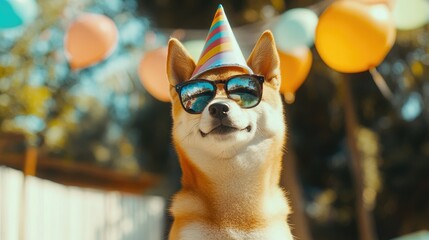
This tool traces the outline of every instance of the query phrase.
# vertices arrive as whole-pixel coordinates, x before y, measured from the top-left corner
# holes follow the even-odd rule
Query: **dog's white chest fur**
[[[259,208],[253,210],[258,211],[265,217],[267,223],[264,227],[254,228],[250,230],[233,228],[227,225],[219,224],[207,224],[203,221],[198,220],[192,221],[183,226],[178,235],[178,240],[193,240],[195,239],[220,240],[293,240],[290,229],[285,218],[289,213],[289,208],[285,200],[283,192],[279,189],[270,194],[266,194],[262,200]],[[176,200],[171,209],[173,213],[179,216],[184,215],[201,214],[205,215],[210,211],[205,204],[195,197],[185,195],[175,199]],[[220,208],[226,209],[219,218],[227,218],[228,214],[237,211],[237,205],[242,205],[247,203],[237,203],[233,200]],[[236,215],[243,216],[239,213],[233,213]],[[242,192],[246,192],[245,188]],[[234,199],[234,196],[229,197]]]
[[[225,228],[221,229],[212,227],[204,224],[198,223],[192,223],[185,227],[184,228],[180,235],[180,240],[194,239],[217,240],[294,240],[290,232],[289,227],[284,221],[279,221],[263,229],[257,229],[250,231],[246,231],[238,230],[231,228]]]

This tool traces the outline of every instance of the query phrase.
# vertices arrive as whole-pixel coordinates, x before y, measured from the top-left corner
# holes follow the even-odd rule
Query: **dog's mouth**
[[[241,131],[245,131],[249,132],[251,131],[251,127],[250,125],[242,129],[240,129],[233,127],[221,124],[210,131],[206,133],[200,130],[200,133],[202,137],[205,137],[210,134],[211,135],[226,135],[234,132]]]

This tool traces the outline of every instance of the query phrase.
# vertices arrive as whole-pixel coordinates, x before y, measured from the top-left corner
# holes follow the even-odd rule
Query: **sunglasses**
[[[243,108],[252,108],[258,105],[262,97],[262,89],[264,80],[264,76],[249,74],[233,76],[225,80],[219,80],[213,81],[202,79],[196,79],[180,83],[174,87],[179,95],[182,106],[187,113],[194,114],[200,114],[211,101],[215,98],[218,84],[223,84],[225,92],[228,98],[233,100]]]

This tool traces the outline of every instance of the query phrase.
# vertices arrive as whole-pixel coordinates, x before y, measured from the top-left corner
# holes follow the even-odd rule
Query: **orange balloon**
[[[362,72],[375,67],[381,63],[393,45],[395,40],[396,32],[393,18],[387,6],[383,4],[370,5],[354,1],[337,1],[327,8],[320,17],[318,25],[316,29],[315,44],[317,50],[323,61],[330,67],[339,72],[350,73]]]
[[[282,82],[280,88],[280,92],[284,94],[288,102],[293,102],[292,98],[297,90],[302,84],[307,77],[312,65],[312,55],[311,51],[308,47],[304,46],[302,47],[296,48],[290,51],[286,52],[279,51],[281,76]]]
[[[72,69],[78,69],[87,67],[95,64],[109,56],[117,46],[118,38],[118,31],[113,21],[109,18],[103,15],[87,13],[78,17],[68,28],[65,38],[65,47],[67,56]]]
[[[170,101],[169,84],[166,71],[167,55],[167,47],[163,47],[148,52],[144,55],[140,63],[138,71],[140,79],[142,84],[145,88],[152,96],[161,101],[168,102]]]

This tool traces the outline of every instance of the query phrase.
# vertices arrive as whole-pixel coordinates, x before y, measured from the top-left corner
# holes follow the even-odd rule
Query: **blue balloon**
[[[281,15],[278,21],[275,25],[273,29],[273,33],[276,39],[277,45],[280,50],[287,51],[292,50],[299,47],[305,46],[310,47],[313,45],[314,41],[315,30],[318,22],[318,18],[316,14],[312,11],[308,9],[302,8],[295,8],[287,11]]]
[[[11,28],[18,27],[26,23],[32,22],[36,17],[38,12],[38,8],[35,0],[0,0],[0,29],[6,29]]]
[[[404,120],[409,121],[409,122],[414,120],[415,119],[420,115],[421,115],[423,109],[422,107],[422,103],[423,101],[419,93],[413,92],[412,92],[405,101],[401,109],[401,114]]]
[[[0,28],[10,28],[19,26],[23,24],[22,20],[17,14],[12,7],[9,2],[4,1],[0,1]]]

